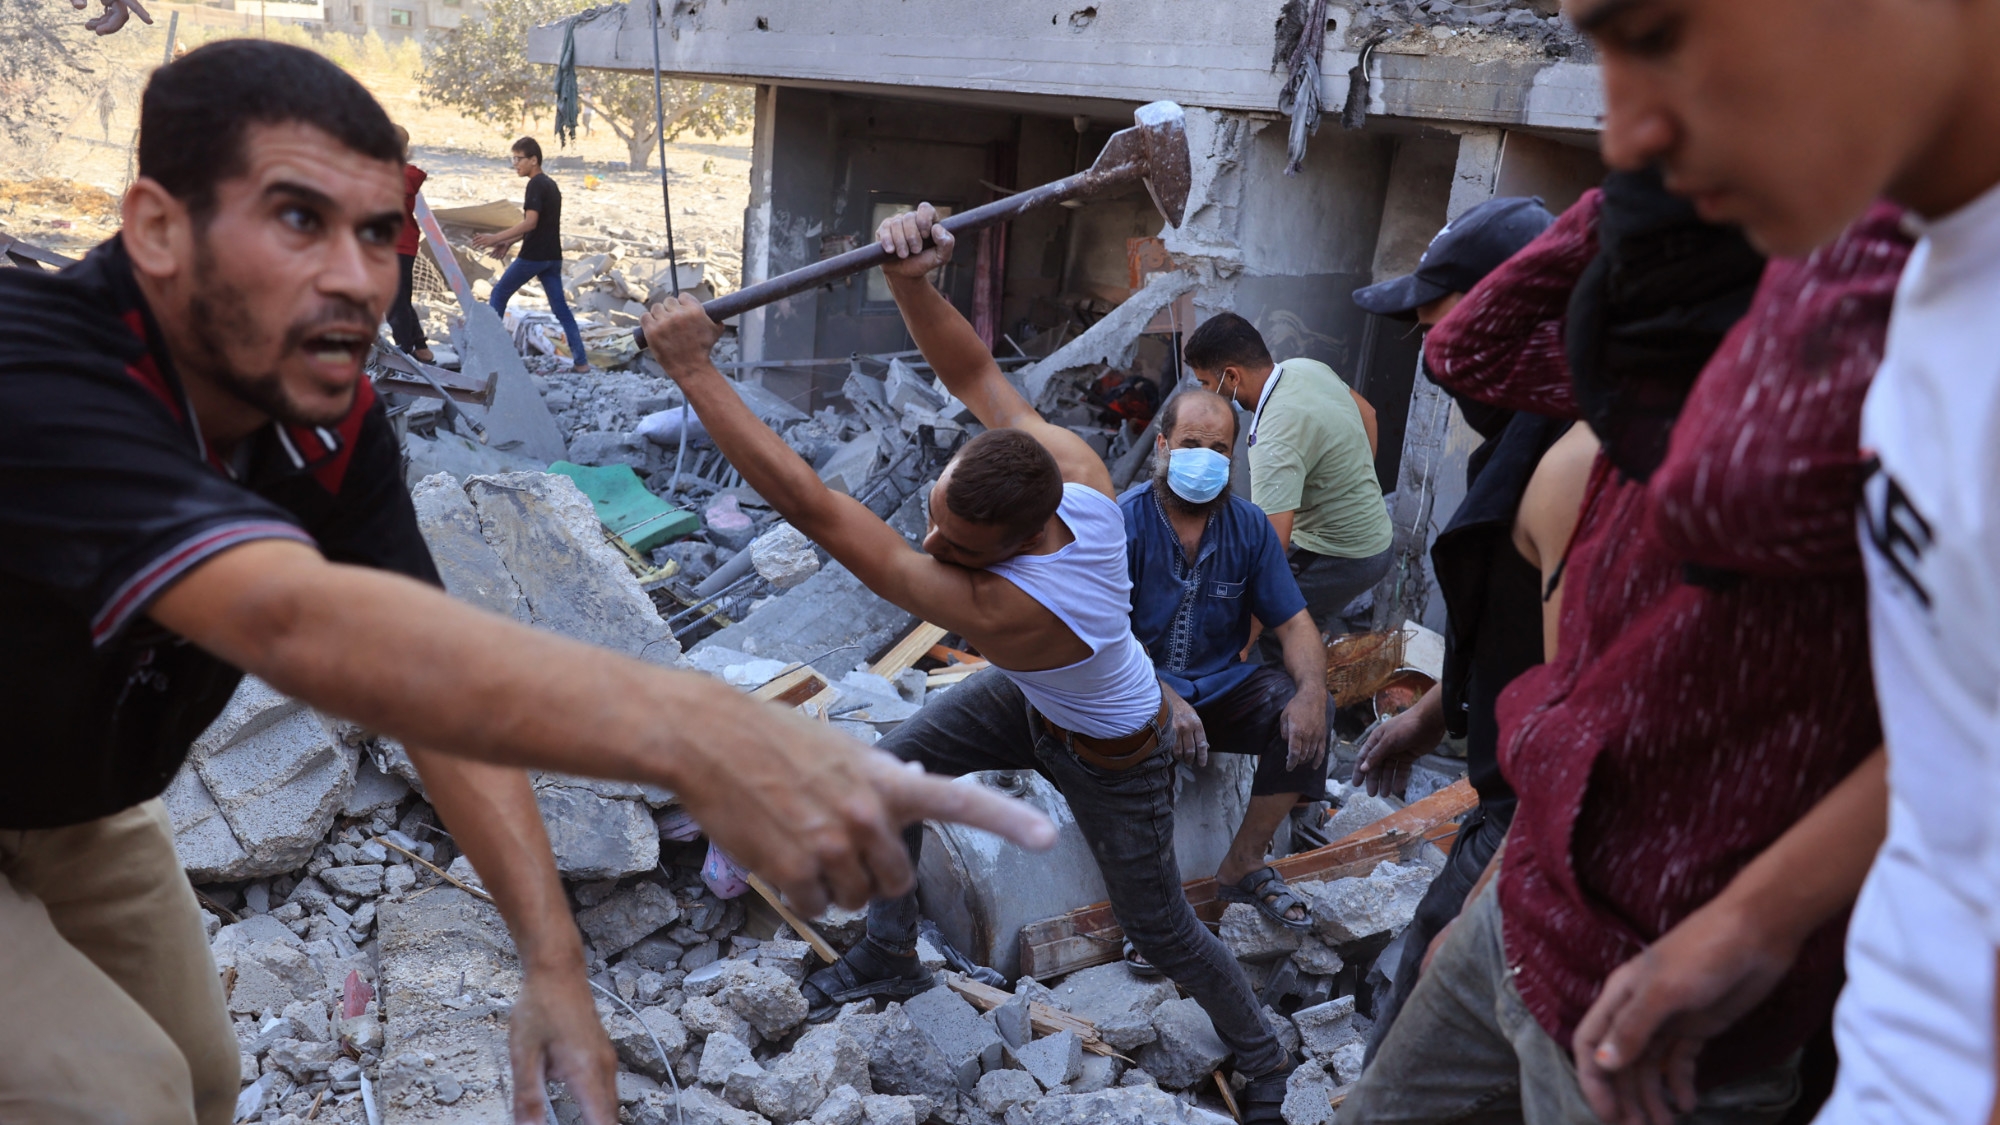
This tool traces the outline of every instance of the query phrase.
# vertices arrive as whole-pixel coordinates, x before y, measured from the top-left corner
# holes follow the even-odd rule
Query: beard
[[[1231,486],[1226,481],[1220,493],[1208,501],[1199,503],[1186,500],[1173,491],[1168,482],[1169,460],[1164,457],[1156,457],[1153,475],[1153,485],[1162,502],[1170,511],[1192,516],[1206,517],[1228,504],[1232,494]]]
[[[285,386],[280,370],[242,371],[231,357],[228,342],[259,341],[270,334],[251,313],[247,292],[219,275],[215,256],[206,234],[198,235],[192,288],[187,311],[187,325],[195,353],[193,359],[204,375],[232,395],[283,424],[306,427],[331,426],[343,420],[352,408],[352,394],[336,407],[314,407],[300,402]],[[324,324],[352,322],[358,316],[373,324],[381,320],[359,303],[346,298],[328,296],[312,314],[286,327],[278,359],[299,351],[304,341]]]

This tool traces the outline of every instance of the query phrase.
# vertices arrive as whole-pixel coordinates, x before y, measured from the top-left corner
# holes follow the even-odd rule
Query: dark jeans
[[[1296,685],[1284,668],[1262,664],[1239,686],[1196,707],[1212,752],[1254,755],[1259,759],[1251,790],[1252,797],[1300,793],[1308,802],[1326,798],[1327,758],[1322,758],[1317,765],[1303,764],[1294,769],[1287,766],[1288,746],[1281,729],[1282,712],[1296,694]]]
[[[1460,914],[1470,892],[1505,837],[1513,806],[1509,801],[1499,815],[1492,815],[1483,804],[1463,824],[1445,865],[1429,887],[1405,933],[1404,943],[1388,997],[1378,1007],[1374,1028],[1370,1034],[1364,1066],[1372,1060],[1417,983],[1424,956],[1433,939]]]
[[[1393,563],[1393,547],[1366,558],[1345,558],[1320,554],[1292,546],[1287,552],[1287,561],[1306,603],[1310,617],[1322,635],[1339,633],[1345,630],[1339,618],[1341,611],[1359,595],[1372,588],[1387,574]],[[1268,665],[1282,663],[1282,648],[1268,626],[1259,638],[1258,647],[1261,662]]]
[[[1063,793],[1099,865],[1115,915],[1133,946],[1202,1005],[1244,1074],[1255,1079],[1286,1072],[1292,1064],[1265,1021],[1249,981],[1221,941],[1201,924],[1184,897],[1173,842],[1173,760],[1163,748],[1129,771],[1106,771],[1085,763],[1045,731],[1019,689],[998,670],[989,669],[973,675],[919,711],[877,745],[904,760],[920,762],[929,772],[952,776],[983,770],[1038,770]],[[869,907],[868,934],[878,943],[904,953],[916,947],[919,915],[916,893],[876,902]],[[921,849],[921,825],[904,833],[914,859]]]
[[[1518,993],[1505,955],[1497,890],[1491,882],[1467,908],[1412,994],[1399,1020],[1339,1111],[1340,1125],[1519,1125],[1600,1125],[1583,1096],[1571,1056],[1528,1012]],[[1695,1110],[1675,1118],[1682,1125],[1777,1125],[1799,1096],[1798,1060],[1794,1059],[1741,1080],[1701,1091]]]
[[[560,261],[534,261],[516,258],[507,268],[492,290],[489,303],[496,312],[503,314],[512,296],[531,279],[540,281],[552,313],[564,330],[574,363],[587,363],[587,357],[578,325],[567,303],[562,284],[563,279]]]
[[[427,342],[412,303],[415,256],[399,254],[399,277],[398,288],[394,301],[388,310],[387,319],[396,346],[408,354],[427,347]]]

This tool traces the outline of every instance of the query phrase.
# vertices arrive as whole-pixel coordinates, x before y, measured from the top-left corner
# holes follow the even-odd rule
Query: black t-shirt
[[[535,211],[538,215],[537,226],[524,237],[520,245],[519,259],[531,261],[559,261],[562,253],[560,232],[561,194],[555,182],[547,174],[538,172],[527,181],[523,207],[524,211]]]
[[[330,427],[268,426],[243,442],[228,465],[207,447],[116,236],[61,273],[0,269],[0,829],[49,829],[102,817],[162,793],[196,739],[228,701],[243,674],[145,617],[152,599],[204,560],[244,542],[279,537],[314,544],[330,560],[387,569],[439,584],[401,475],[399,445],[371,386],[364,380],[349,416]]]

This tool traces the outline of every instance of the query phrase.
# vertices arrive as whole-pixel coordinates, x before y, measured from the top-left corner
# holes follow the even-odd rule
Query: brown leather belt
[[[1082,760],[1101,769],[1113,771],[1123,771],[1141,765],[1159,745],[1161,732],[1167,723],[1169,710],[1163,694],[1160,710],[1149,723],[1132,734],[1106,739],[1095,738],[1060,727],[1044,715],[1039,716],[1044,727]]]

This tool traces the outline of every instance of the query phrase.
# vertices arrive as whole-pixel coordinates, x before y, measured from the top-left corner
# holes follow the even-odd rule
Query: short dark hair
[[[1254,368],[1271,365],[1272,357],[1260,333],[1248,320],[1234,313],[1224,312],[1216,315],[1201,324],[1188,338],[1183,348],[1183,359],[1188,366],[1203,372],[1216,372],[1227,366]]]
[[[1206,400],[1230,419],[1232,427],[1231,436],[1233,442],[1237,421],[1235,411],[1228,400],[1219,395],[1196,386],[1188,385],[1176,392],[1167,402],[1157,416],[1159,433],[1169,435],[1177,428],[1183,406],[1191,401]]]
[[[536,138],[525,136],[516,140],[511,147],[511,151],[515,154],[532,158],[539,162],[543,161],[543,152]]]
[[[248,171],[244,136],[251,125],[305,124],[319,129],[359,155],[401,164],[403,150],[390,119],[374,97],[355,79],[330,60],[305,48],[259,39],[227,39],[204,45],[154,71],[143,93],[138,151],[138,174],[155,180],[203,222],[214,213],[216,184]]]
[[[1024,539],[1040,529],[1061,505],[1064,483],[1054,458],[1041,443],[1021,430],[1004,428],[985,431],[967,443],[954,458],[945,503],[953,514],[970,522],[1003,526],[1013,538]]]

